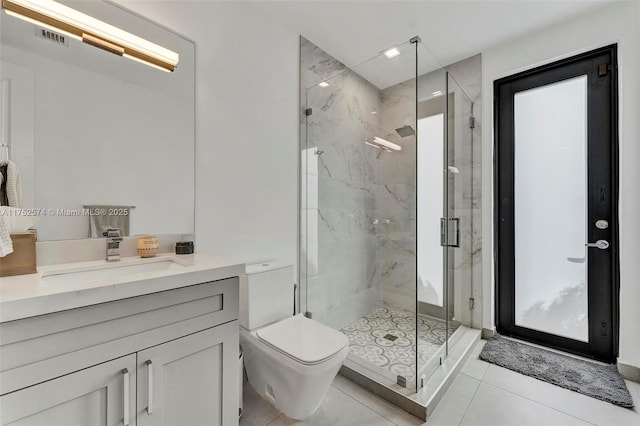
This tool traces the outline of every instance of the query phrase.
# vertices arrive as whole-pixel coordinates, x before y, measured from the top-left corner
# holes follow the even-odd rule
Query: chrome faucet
[[[120,249],[119,245],[123,238],[122,238],[120,233],[120,229],[116,229],[108,228],[103,234],[106,238],[106,261],[112,262],[120,260]]]

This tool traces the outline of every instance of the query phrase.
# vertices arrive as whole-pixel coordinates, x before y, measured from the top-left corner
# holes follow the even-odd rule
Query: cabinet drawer
[[[105,361],[192,333],[237,319],[238,315],[238,277],[227,279],[90,306],[0,324],[0,394],[2,394]]]

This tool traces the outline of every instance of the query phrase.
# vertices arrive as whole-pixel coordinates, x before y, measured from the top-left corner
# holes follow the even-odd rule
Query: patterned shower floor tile
[[[402,375],[409,381],[414,381],[416,372],[416,323],[415,314],[409,311],[386,305],[364,316],[354,323],[344,327],[341,331],[348,336],[350,343],[350,353],[377,367],[385,369],[396,375]],[[417,360],[423,366],[438,350],[444,343],[446,339],[446,326],[445,321],[420,315],[418,319],[418,333]],[[453,327],[449,332],[453,333],[457,327]]]

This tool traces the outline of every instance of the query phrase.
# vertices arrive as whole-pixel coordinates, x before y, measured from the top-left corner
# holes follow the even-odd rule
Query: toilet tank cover
[[[299,314],[258,330],[257,334],[259,338],[281,352],[304,364],[317,364],[333,356],[349,344],[347,336],[336,330]]]
[[[284,262],[278,261],[267,261],[254,264],[247,264],[245,268],[245,274],[249,275],[277,270],[292,267],[292,265]]]

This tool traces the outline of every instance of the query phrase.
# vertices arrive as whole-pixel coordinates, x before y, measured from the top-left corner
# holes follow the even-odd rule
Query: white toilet
[[[255,390],[290,418],[301,420],[311,415],[317,410],[349,351],[348,338],[341,332],[307,318],[300,314],[293,316],[293,267],[279,262],[266,262],[261,264],[247,265],[246,274],[240,281],[240,342],[243,349],[245,365],[249,381]]]

